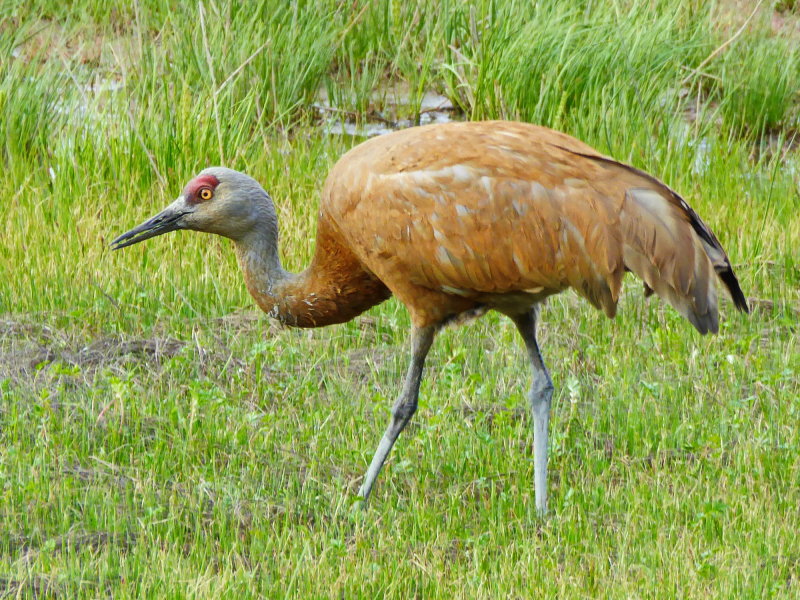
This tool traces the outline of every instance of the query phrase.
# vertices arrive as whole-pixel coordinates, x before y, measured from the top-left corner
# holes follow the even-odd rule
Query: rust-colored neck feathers
[[[349,321],[362,312],[388,298],[391,294],[384,284],[364,269],[356,257],[338,241],[338,236],[324,216],[320,216],[315,255],[310,266],[300,274],[292,274],[283,270],[278,257],[276,244],[266,235],[253,235],[236,242],[236,250],[248,290],[262,310],[285,325],[308,328],[317,327]]]

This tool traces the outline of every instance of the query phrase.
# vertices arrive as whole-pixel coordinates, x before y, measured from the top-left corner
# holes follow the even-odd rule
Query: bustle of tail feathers
[[[606,157],[563,149],[589,159],[619,167],[644,179],[650,186],[628,188],[621,218],[623,229],[624,259],[626,270],[632,271],[644,281],[646,294],[655,292],[688,319],[701,334],[718,331],[717,297],[713,279],[708,272],[710,266],[726,288],[738,310],[749,313],[748,305],[727,255],[716,237],[692,208],[676,192],[648,173]]]
[[[717,238],[696,213],[679,195],[669,188],[666,188],[681,205],[690,218],[690,223],[697,235],[701,238],[705,250],[711,260],[715,271],[725,286],[736,308],[743,313],[750,313],[746,298],[734,273],[728,257]]]

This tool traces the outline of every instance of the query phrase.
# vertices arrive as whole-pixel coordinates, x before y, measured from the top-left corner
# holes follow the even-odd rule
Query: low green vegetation
[[[736,2],[554,0],[234,2],[0,0],[0,537],[0,597],[175,598],[371,597],[796,598],[800,593],[800,350],[796,336],[800,311],[800,43],[796,2],[763,2],[753,16]],[[754,309],[745,317],[724,300],[720,336],[701,337],[673,311],[629,280],[619,316],[611,322],[571,292],[552,299],[543,310],[542,345],[555,381],[550,484],[552,513],[544,522],[535,516],[530,422],[524,403],[529,371],[513,326],[497,314],[439,336],[430,357],[418,415],[397,444],[367,510],[353,510],[354,494],[386,422],[408,359],[408,316],[394,299],[346,325],[311,331],[280,329],[254,310],[227,240],[180,232],[113,254],[107,242],[169,203],[197,170],[216,163],[245,170],[264,183],[278,205],[284,264],[298,271],[313,253],[318,191],[335,160],[363,138],[329,133],[335,120],[360,128],[399,119],[425,121],[427,91],[450,99],[449,118],[528,120],[564,130],[663,179],[682,193],[719,235]]]

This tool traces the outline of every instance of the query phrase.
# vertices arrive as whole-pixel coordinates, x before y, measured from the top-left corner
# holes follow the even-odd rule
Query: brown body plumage
[[[437,327],[460,316],[495,308],[513,318],[525,340],[535,373],[531,397],[535,420],[537,505],[544,512],[547,424],[552,386],[535,341],[535,305],[547,297],[571,287],[610,317],[615,314],[624,272],[631,271],[644,280],[646,292],[654,291],[684,315],[701,333],[718,331],[716,272],[740,310],[748,308],[727,256],[715,236],[680,196],[652,176],[600,154],[587,145],[563,133],[523,123],[496,122],[456,123],[408,129],[366,141],[349,152],[333,167],[324,186],[319,216],[316,253],[309,268],[297,276],[284,272],[277,257],[277,225],[271,200],[251,178],[227,169],[209,168],[187,186],[183,195],[164,212],[116,240],[119,248],[173,229],[186,228],[221,234],[234,239],[249,291],[263,310],[290,326],[313,327],[346,321],[394,294],[408,307],[414,327],[414,351],[406,384],[361,490],[366,498],[393,442],[415,411],[421,368]]]
[[[362,143],[344,156],[330,173],[323,192],[319,228],[331,227],[340,233],[340,244],[355,255],[363,268],[377,276],[410,310],[416,326],[434,324],[457,313],[483,305],[511,312],[571,287],[611,317],[615,314],[625,268],[638,274],[646,284],[691,320],[702,333],[717,330],[713,270],[732,271],[723,248],[689,206],[666,186],[647,174],[602,156],[588,146],[564,134],[528,124],[505,122],[457,123],[407,130]]]

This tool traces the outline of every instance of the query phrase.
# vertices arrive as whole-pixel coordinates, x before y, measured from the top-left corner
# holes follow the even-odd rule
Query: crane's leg
[[[529,396],[533,420],[534,436],[534,476],[536,507],[539,514],[544,515],[547,510],[547,472],[548,450],[548,435],[549,419],[553,386],[551,378],[542,358],[536,338],[536,308],[526,313],[512,317],[526,345],[533,372],[533,378]]]
[[[358,495],[366,501],[381,469],[398,436],[410,420],[417,408],[419,390],[425,359],[432,344],[436,331],[434,326],[422,328],[415,328],[412,333],[412,356],[411,363],[406,376],[403,388],[393,407],[391,420],[380,442],[365,476]]]

